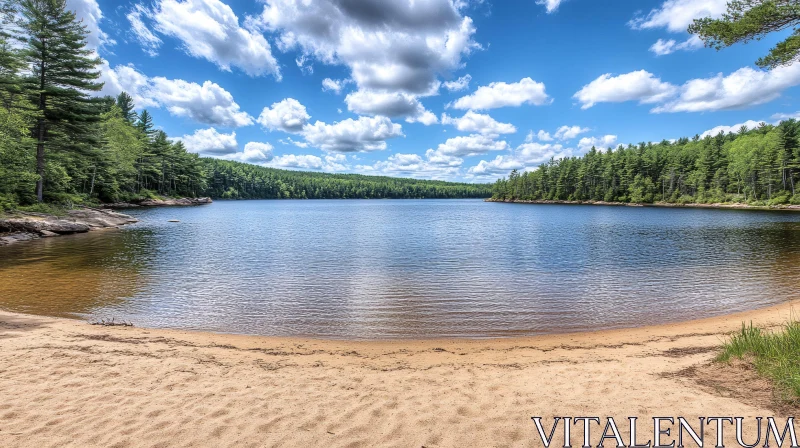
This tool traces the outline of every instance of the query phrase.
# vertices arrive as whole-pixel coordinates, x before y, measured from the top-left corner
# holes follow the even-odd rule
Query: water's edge
[[[716,203],[708,204],[696,203],[680,204],[664,202],[648,203],[631,203],[617,202],[595,201],[576,201],[554,200],[506,200],[490,198],[484,202],[525,204],[542,205],[586,205],[603,206],[628,207],[680,208],[695,209],[720,209],[743,210],[766,211],[787,211],[800,212],[800,205],[755,206],[741,203]]]

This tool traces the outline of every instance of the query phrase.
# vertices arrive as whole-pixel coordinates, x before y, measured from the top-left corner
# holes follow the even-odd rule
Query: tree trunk
[[[93,190],[95,185],[96,171],[96,166],[95,164],[92,177],[90,191],[90,197],[93,193]]]
[[[46,125],[44,117],[40,117],[37,122],[37,148],[36,157],[37,173],[39,177],[36,184],[36,193],[38,202],[43,202],[43,185],[45,173],[45,149],[44,145],[45,137],[45,127]],[[46,41],[42,38],[42,58],[40,62],[40,81],[39,102],[38,107],[40,112],[44,115],[46,108],[46,97],[44,92],[46,83],[45,69],[46,49]]]
[[[41,203],[43,200],[43,185],[45,173],[45,150],[44,146],[45,124],[44,119],[39,118],[37,125],[38,129],[37,136],[38,138],[36,156],[37,173],[39,177],[36,184],[36,190],[37,200]]]

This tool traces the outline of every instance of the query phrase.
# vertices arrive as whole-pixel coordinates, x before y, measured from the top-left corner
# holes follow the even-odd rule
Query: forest
[[[528,172],[513,171],[508,177],[495,182],[492,199],[507,201],[549,200],[558,201],[598,201],[632,203],[743,203],[754,205],[800,204],[800,175],[800,149],[798,145],[799,121],[787,120],[775,125],[762,123],[755,129],[742,128],[735,132],[702,138],[698,136],[657,143],[644,143],[601,150],[593,148],[583,156],[552,160]]]
[[[274,169],[232,161],[207,158],[203,159],[207,175],[207,186],[203,191],[208,196],[225,199],[393,199],[418,199],[487,198],[491,196],[491,184],[456,183],[440,181],[423,181],[414,179],[350,174],[335,174]]]
[[[202,157],[188,151],[181,142],[159,130],[147,110],[137,111],[132,97],[124,92],[115,97],[98,97],[103,85],[99,82],[101,59],[86,46],[87,29],[65,5],[65,0],[0,0],[0,164],[0,210],[41,203],[67,206],[103,202],[130,202],[158,196],[214,197],[236,199],[311,198],[445,198],[490,197],[491,186],[369,176],[328,174],[281,170]]]

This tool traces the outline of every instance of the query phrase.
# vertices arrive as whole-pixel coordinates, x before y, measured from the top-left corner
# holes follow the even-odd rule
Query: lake
[[[629,327],[693,319],[752,309],[797,298],[800,275],[800,214],[787,212],[485,203],[479,200],[341,200],[335,201],[221,201],[202,207],[127,210],[142,222],[126,228],[17,244],[0,249],[0,308],[18,312],[89,319],[116,318],[147,326],[261,335],[356,339],[504,337]]]

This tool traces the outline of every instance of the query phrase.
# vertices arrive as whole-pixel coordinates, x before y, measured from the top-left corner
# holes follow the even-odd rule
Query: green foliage
[[[16,207],[15,210],[18,210],[28,212],[41,213],[56,216],[67,216],[67,211],[72,206],[68,207],[60,204],[40,203],[36,203],[34,204]]]
[[[743,323],[740,331],[732,336],[724,345],[721,353],[717,358],[717,362],[729,362],[733,359],[745,359],[753,362],[758,372],[772,380],[785,399],[796,402],[800,399],[800,322],[792,321],[785,325],[781,331],[769,332],[752,325],[747,326]]]
[[[208,173],[208,187],[204,194],[214,197],[228,199],[372,199],[387,198],[394,199],[413,198],[417,199],[436,198],[488,198],[491,194],[491,186],[486,184],[471,184],[348,174],[333,174],[282,170],[217,159],[203,159]]]
[[[92,125],[99,121],[100,110],[97,106],[98,101],[90,97],[89,92],[100,91],[102,84],[95,81],[101,76],[97,68],[101,61],[93,51],[86,47],[87,28],[76,19],[75,13],[66,8],[66,0],[21,0],[17,12],[22,17],[16,40],[25,44],[20,58],[30,70],[23,75],[23,86],[40,113],[34,129],[34,134],[37,139],[36,172],[40,177],[37,181],[37,198],[41,202],[46,182],[50,182],[46,152],[56,152],[55,157],[63,161],[80,152],[90,152],[98,141]]]
[[[136,121],[138,117],[134,110],[135,106],[133,99],[129,94],[125,92],[121,92],[117,97],[115,101],[115,105],[119,108],[121,115],[128,123],[132,123]]]
[[[743,202],[755,205],[779,205],[792,203],[800,192],[800,154],[797,135],[800,131],[800,123],[789,119],[778,126],[763,125],[753,130],[741,129],[738,134],[722,134],[702,139],[681,139],[675,142],[645,143],[601,151],[593,148],[584,156],[549,161],[533,171],[520,174],[513,171],[508,179],[499,180],[494,186],[493,198],[501,200],[554,200],[628,202],[640,203],[665,202],[681,204],[693,203]]]
[[[12,210],[18,207],[18,203],[16,198],[12,195],[6,194],[0,194],[0,211],[8,210]]]
[[[773,68],[795,62],[800,52],[800,31],[797,26],[800,22],[800,2],[796,0],[733,0],[728,3],[727,13],[720,19],[703,18],[694,20],[688,31],[699,36],[705,42],[706,46],[719,50],[740,42],[745,43],[754,40],[759,40],[771,33],[794,28],[794,33],[774,47],[767,56],[760,58],[756,63],[761,67]]]

